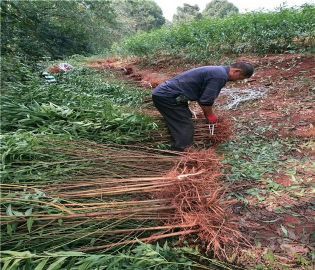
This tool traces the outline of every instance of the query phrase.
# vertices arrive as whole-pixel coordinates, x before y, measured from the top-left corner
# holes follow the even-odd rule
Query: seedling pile
[[[73,249],[86,252],[111,249],[119,246],[133,244],[139,241],[148,242],[179,236],[183,238],[186,234],[188,240],[202,243],[207,251],[213,251],[216,256],[223,259],[238,253],[240,247],[250,243],[240,233],[237,223],[229,207],[231,203],[224,198],[225,190],[220,184],[221,171],[220,160],[212,150],[197,152],[191,152],[181,158],[175,168],[166,175],[156,176],[157,171],[151,171],[152,177],[112,178],[104,172],[95,174],[77,175],[63,182],[49,185],[45,183],[21,184],[1,184],[2,196],[1,202],[6,212],[1,214],[3,229],[7,228],[7,233],[3,235],[2,249],[29,250],[33,251],[47,249],[51,251],[62,249]],[[106,150],[102,156],[99,152],[96,159],[92,157],[92,150],[89,157],[82,151],[84,160],[93,161],[102,161],[107,160],[114,167],[119,167],[123,159],[132,157],[116,152],[117,156],[113,159],[114,148],[103,146]],[[147,158],[147,162],[155,163],[157,167],[161,164],[163,169],[166,163],[170,163],[169,157],[163,158],[164,164],[159,162],[159,158]],[[127,162],[123,164],[137,170],[137,165]],[[140,151],[129,152],[136,158]],[[78,154],[73,150],[67,150]]]

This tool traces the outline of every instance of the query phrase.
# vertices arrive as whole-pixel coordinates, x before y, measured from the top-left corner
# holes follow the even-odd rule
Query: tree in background
[[[110,1],[103,1],[2,1],[1,4],[1,53],[5,55],[9,54],[22,55],[31,58],[39,58],[43,56],[49,56],[53,58],[60,58],[74,54],[83,54],[92,53],[102,48],[108,48],[112,42],[110,36],[112,30],[116,23],[114,13]]]
[[[36,64],[45,57],[49,57],[52,59],[60,59],[75,54],[80,54],[85,55],[95,53],[109,49],[113,42],[113,34],[116,30],[115,14],[110,1],[107,0],[99,1],[80,0],[76,1],[36,1],[26,0],[22,1],[16,0],[6,0],[1,2],[1,55],[2,61],[1,70],[1,85],[5,82],[13,82],[26,80],[32,76],[32,70],[36,68]]]
[[[10,81],[22,80],[29,73],[29,68],[44,57],[49,57],[53,59],[59,59],[76,54],[86,55],[109,51],[113,43],[138,31],[146,31],[160,27],[166,22],[161,9],[153,0],[87,0],[65,1],[2,0],[1,5],[1,33],[2,79]]]
[[[200,14],[198,5],[191,5],[184,3],[183,7],[177,7],[177,12],[173,17],[173,21],[174,23],[187,22],[194,20],[199,19],[202,17],[201,12]]]
[[[165,19],[162,11],[160,7],[152,0],[113,0],[113,6],[115,10],[117,17],[116,19],[119,23],[119,28],[120,30],[118,34],[122,37],[129,36],[139,31],[149,31],[160,27],[165,24]]]
[[[161,9],[153,0],[104,0],[98,1],[92,0],[58,1],[5,0],[1,2],[1,34],[2,40],[1,47],[2,55],[12,54],[36,58],[40,58],[44,56],[48,56],[54,59],[76,54],[86,54],[97,53],[110,48],[113,43],[138,31],[148,31],[162,26],[166,22]]]
[[[114,13],[110,1],[103,1],[1,1],[1,35],[2,39],[1,50],[4,55],[8,54],[23,55],[35,58],[45,56],[49,56],[53,58],[58,58],[74,54],[83,54],[92,53],[102,48],[109,48],[112,43],[110,34],[116,23]]]
[[[226,0],[214,0],[209,3],[206,6],[202,14],[205,17],[210,17],[221,18],[225,17],[229,15],[238,14],[239,12],[238,8],[234,5]]]

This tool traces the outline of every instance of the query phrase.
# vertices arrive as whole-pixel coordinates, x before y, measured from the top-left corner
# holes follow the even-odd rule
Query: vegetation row
[[[169,56],[186,60],[200,62],[213,58],[217,58],[223,55],[256,54],[293,52],[310,50],[314,44],[315,34],[314,30],[315,18],[315,6],[305,6],[298,9],[283,9],[277,12],[257,12],[231,16],[220,19],[205,19],[183,24],[178,24],[169,28],[167,27],[147,33],[139,34],[115,46],[114,50],[117,54],[138,56],[153,59],[163,56]]]

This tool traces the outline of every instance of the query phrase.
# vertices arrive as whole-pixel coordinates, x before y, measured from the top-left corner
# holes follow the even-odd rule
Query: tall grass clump
[[[292,52],[311,50],[314,46],[315,33],[314,29],[315,21],[315,6],[306,5],[298,9],[282,9],[276,12],[258,12],[236,15],[221,19],[206,19],[189,23],[175,25],[170,28],[165,28],[147,33],[140,34],[124,41],[121,46],[117,45],[113,48],[115,52],[119,54],[132,55],[149,58],[153,58],[161,56],[170,56],[183,59],[187,61],[205,61],[217,58],[223,55],[236,55],[250,53],[258,54]]]
[[[78,69],[70,73],[58,76],[56,84],[47,84],[34,74],[32,79],[25,82],[9,82],[5,85],[1,101],[2,113],[2,132],[29,131],[39,134],[66,134],[72,136],[72,138],[81,138],[104,142],[124,143],[137,141],[148,140],[148,135],[151,130],[155,128],[154,122],[148,117],[139,113],[134,107],[139,107],[146,95],[143,91],[119,84],[107,83],[100,72],[84,69]]]

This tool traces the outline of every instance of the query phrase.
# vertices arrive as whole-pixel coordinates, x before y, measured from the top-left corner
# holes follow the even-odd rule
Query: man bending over
[[[254,67],[250,64],[245,62],[239,62],[228,66],[205,66],[192,69],[180,74],[156,87],[153,91],[152,97],[154,105],[159,111],[166,122],[172,138],[172,150],[179,151],[183,151],[193,144],[194,128],[191,111],[189,110],[188,101],[197,101],[203,111],[205,117],[210,124],[215,124],[218,119],[214,112],[212,107],[221,90],[228,81],[236,81],[251,77],[254,71]]]

